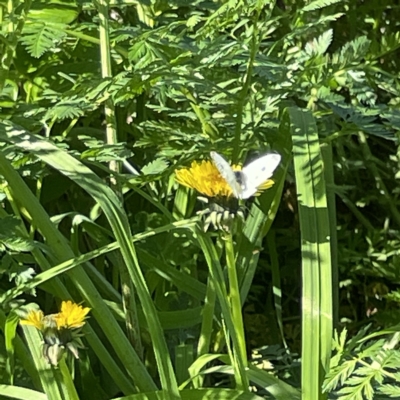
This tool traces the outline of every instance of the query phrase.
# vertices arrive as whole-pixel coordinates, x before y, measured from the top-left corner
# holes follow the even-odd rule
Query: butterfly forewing
[[[216,167],[222,176],[231,188],[233,193],[235,197],[240,198],[240,193],[241,189],[237,182],[235,174],[232,168],[228,162],[219,154],[215,152],[210,152],[210,155]]]

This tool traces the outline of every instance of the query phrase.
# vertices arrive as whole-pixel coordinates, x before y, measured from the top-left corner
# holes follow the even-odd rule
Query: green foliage
[[[70,398],[69,386],[43,361],[38,333],[24,328],[24,335],[10,322],[16,313],[23,318],[27,303],[35,302],[47,313],[52,313],[60,301],[71,299],[93,309],[84,331],[85,350],[75,363],[74,384],[80,397],[85,399],[134,398],[209,398],[277,399],[322,397],[351,399],[400,397],[396,382],[399,377],[396,327],[389,341],[366,335],[366,327],[383,335],[398,321],[400,225],[398,177],[400,167],[399,132],[399,8],[390,2],[353,2],[345,0],[285,1],[147,1],[89,2],[32,0],[1,3],[0,80],[0,271],[1,327],[6,343],[7,370],[0,390],[21,398]],[[274,175],[275,185],[258,198],[246,203],[246,215],[230,234],[202,230],[196,193],[175,183],[174,170],[208,158],[212,149],[239,165],[272,149],[282,155],[281,165]],[[14,359],[29,372],[28,391],[15,381]],[[334,340],[334,354],[329,364],[332,324],[346,328]],[[249,361],[258,348],[267,349],[261,361]]]
[[[45,52],[53,50],[57,47],[57,42],[60,42],[65,35],[64,29],[67,27],[61,24],[46,25],[39,22],[34,22],[25,25],[22,34],[21,43],[25,46],[28,53],[35,58],[41,57]]]
[[[376,340],[369,342],[352,340],[352,344],[346,348],[345,343],[347,333],[344,329],[339,339],[337,336],[334,345],[336,353],[332,359],[330,372],[327,374],[325,384],[325,391],[336,391],[337,395],[346,400],[355,399],[353,400],[389,398],[398,396],[399,390],[394,384],[400,377],[399,370],[400,352],[392,347],[398,342],[398,336],[397,332],[389,341],[381,340]]]
[[[35,248],[35,243],[22,235],[21,230],[20,221],[16,218],[9,216],[3,218],[0,230],[0,253],[2,256],[2,262],[0,270],[0,274],[8,275],[9,281],[14,281],[15,285],[20,285],[30,281],[35,274],[35,271],[32,266],[34,265],[34,259],[30,256],[30,252]]]

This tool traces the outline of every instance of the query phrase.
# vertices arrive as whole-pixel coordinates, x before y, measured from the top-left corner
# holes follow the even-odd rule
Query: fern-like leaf
[[[364,57],[369,49],[371,42],[366,36],[361,36],[351,41],[346,43],[339,51],[332,56],[332,63],[339,64],[341,68],[348,66]]]
[[[59,120],[68,119],[73,119],[84,115],[85,111],[92,109],[93,105],[89,104],[85,104],[81,98],[72,98],[70,99],[65,99],[61,101],[54,107],[48,110],[46,114],[45,120],[50,120],[54,118]]]
[[[303,12],[307,12],[317,10],[317,9],[321,9],[337,3],[342,2],[342,0],[317,0],[310,3],[302,9]]]
[[[377,392],[382,395],[384,395],[390,398],[395,399],[399,399],[400,397],[400,387],[395,385],[390,384],[386,384],[386,385],[380,387]]]
[[[65,25],[63,24],[52,24],[37,22],[33,22],[25,24],[22,34],[22,43],[26,48],[30,55],[34,57],[39,58],[42,54],[51,49],[66,35],[64,31]]]
[[[142,173],[146,175],[156,175],[160,174],[168,168],[168,163],[164,160],[160,158],[157,159],[149,163],[142,168]]]
[[[326,52],[332,41],[333,35],[333,30],[329,29],[320,36],[307,44],[305,48],[306,53],[310,55],[311,56],[317,56],[322,55]]]

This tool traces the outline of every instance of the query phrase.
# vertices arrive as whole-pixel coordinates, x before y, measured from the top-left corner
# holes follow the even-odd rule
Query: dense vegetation
[[[1,1],[0,72],[0,273],[1,369],[0,396],[24,399],[212,399],[400,399],[399,307],[400,255],[399,167],[400,81],[400,6],[390,1],[319,0],[307,2],[293,0],[181,1],[68,1]],[[177,183],[175,172],[208,158],[213,149],[237,165],[271,151],[283,156],[270,188],[255,198],[230,206],[226,216],[218,198],[198,199],[201,194]],[[47,315],[58,312],[56,321],[65,316],[68,338],[60,337],[49,316],[45,332],[20,323],[35,309]],[[85,324],[67,322],[67,309],[88,316]]]

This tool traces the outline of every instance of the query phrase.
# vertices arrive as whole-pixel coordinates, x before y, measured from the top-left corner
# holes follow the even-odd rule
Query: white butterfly
[[[262,156],[244,167],[241,171],[234,171],[230,165],[221,155],[216,152],[211,152],[210,155],[214,163],[221,175],[226,181],[231,188],[235,197],[241,199],[246,199],[257,193],[258,187],[269,179],[279,164],[282,157],[278,154],[273,153]]]

